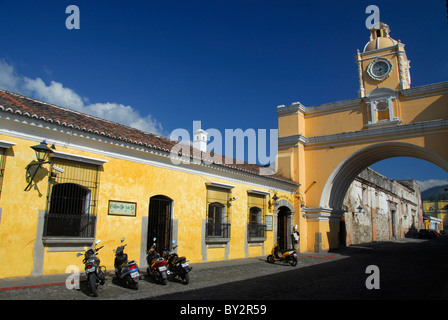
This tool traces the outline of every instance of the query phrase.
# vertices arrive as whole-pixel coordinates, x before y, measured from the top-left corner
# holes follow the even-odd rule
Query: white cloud
[[[23,77],[23,90],[30,93],[37,99],[57,105],[62,106],[76,110],[81,111],[84,106],[82,98],[72,90],[68,88],[64,88],[62,84],[51,80],[51,84],[47,86],[42,79],[38,78],[34,79]]]
[[[150,115],[142,116],[139,111],[130,106],[125,105],[113,102],[95,103],[89,103],[88,97],[82,97],[73,90],[69,88],[64,87],[62,83],[53,81],[48,85],[40,78],[33,79],[23,76],[17,75],[13,66],[0,59],[0,88],[21,94],[53,104],[95,116],[132,127],[145,131],[161,135],[163,130],[162,125]]]
[[[422,192],[431,188],[448,184],[448,180],[441,180],[435,179],[431,179],[429,180],[421,181],[417,181],[420,186]]]
[[[13,66],[8,64],[3,60],[0,60],[0,88],[11,91],[16,91],[17,93],[18,87],[19,87],[20,77],[16,75],[15,71]]]

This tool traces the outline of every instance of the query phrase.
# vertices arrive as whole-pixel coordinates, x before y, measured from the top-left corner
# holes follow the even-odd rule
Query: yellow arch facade
[[[316,251],[327,250],[338,246],[339,221],[343,213],[342,203],[349,185],[362,170],[378,161],[397,156],[409,156],[429,161],[448,171],[448,82],[444,82],[411,88],[410,65],[404,50],[404,44],[391,38],[389,27],[385,24],[381,23],[370,30],[370,39],[362,53],[358,51],[355,57],[358,68],[359,87],[358,98],[309,107],[305,107],[299,101],[288,106],[282,105],[277,107],[279,132],[278,172],[285,177],[289,177],[301,185],[296,195],[300,202],[300,212],[295,221],[299,226],[302,237],[301,251]]]

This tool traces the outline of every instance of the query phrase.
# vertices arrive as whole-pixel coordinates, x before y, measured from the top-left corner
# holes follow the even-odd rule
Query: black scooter
[[[184,256],[179,257],[178,254],[172,251],[178,246],[176,244],[170,251],[169,247],[168,250],[164,252],[164,256],[167,263],[168,270],[167,271],[168,278],[171,280],[178,276],[185,284],[189,284],[190,280],[189,272],[193,269],[189,266],[188,262]],[[173,240],[173,244],[176,242]]]
[[[98,252],[103,246],[96,248],[96,245],[102,240],[97,240],[94,247],[88,249],[84,254],[84,258],[82,262],[85,264],[85,270],[87,278],[87,282],[90,289],[93,295],[93,296],[97,297],[99,295],[98,290],[98,285],[104,285],[106,280],[105,276],[106,272],[106,268],[104,266],[100,266],[100,260],[97,256]],[[78,252],[77,257],[83,256],[82,254]]]
[[[128,257],[126,253],[124,253],[124,248],[126,244],[123,247],[123,243],[126,238],[122,238],[121,241],[120,246],[113,250],[115,254],[115,259],[114,263],[115,271],[116,278],[126,282],[128,286],[136,290],[139,288],[139,275],[140,277],[138,266],[134,260],[129,260],[128,262]]]
[[[160,255],[156,250],[157,245],[156,244],[156,238],[153,238],[154,243],[151,247],[146,256],[148,266],[147,269],[147,274],[152,275],[155,279],[157,281],[164,285],[168,284],[167,283],[167,264],[166,260],[162,257]]]

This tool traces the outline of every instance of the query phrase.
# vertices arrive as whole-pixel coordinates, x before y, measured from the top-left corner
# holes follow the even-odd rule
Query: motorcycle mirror
[[[80,257],[82,254],[81,253],[77,253],[77,257]]]
[[[173,245],[176,241],[177,240],[172,240]]]
[[[101,241],[99,238],[95,243],[95,244],[99,244]]]
[[[124,242],[125,238],[123,237],[121,240],[121,242]]]

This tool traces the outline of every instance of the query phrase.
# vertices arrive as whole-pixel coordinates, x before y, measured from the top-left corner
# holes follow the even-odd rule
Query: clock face
[[[377,58],[368,65],[367,71],[370,77],[374,79],[374,80],[381,81],[388,77],[392,69],[392,64],[386,59],[381,58]]]
[[[388,73],[389,69],[389,65],[384,61],[377,61],[372,67],[372,72],[375,76],[380,77],[382,77]]]

